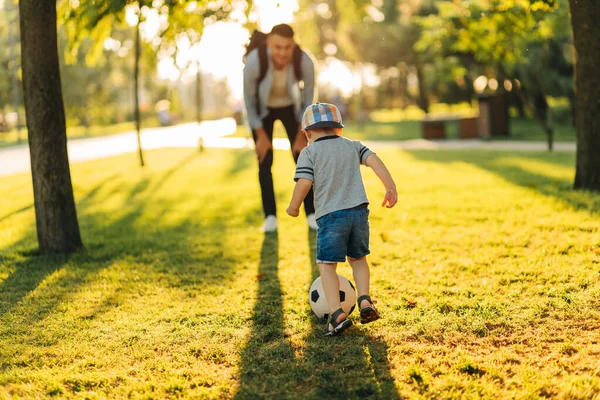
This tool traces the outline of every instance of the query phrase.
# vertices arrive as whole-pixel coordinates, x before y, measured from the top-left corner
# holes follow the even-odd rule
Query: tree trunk
[[[416,67],[419,89],[419,106],[427,115],[429,108],[429,102],[426,84],[424,75],[422,70],[422,66],[417,64]]]
[[[202,92],[201,77],[200,62],[197,62],[197,66],[196,89],[196,119],[199,124],[202,120],[201,114],[202,104]]]
[[[597,0],[570,0],[574,43],[576,53],[575,62],[575,74],[576,106],[577,114],[576,121],[577,143],[575,188],[600,191],[600,73],[598,72],[597,59],[600,49],[600,5]]]
[[[535,89],[534,98],[534,111],[536,118],[543,128],[546,134],[547,138],[548,150],[553,152],[553,127],[550,107],[547,101],[546,95],[541,88],[541,82],[538,78],[538,83],[539,87]]]
[[[38,242],[41,254],[73,252],[82,246],[73,193],[67,149],[66,126],[59,65],[57,38],[56,2],[43,0],[19,0],[24,100],[26,113],[31,163]]]
[[[516,108],[518,113],[519,118],[523,119],[527,117],[525,110],[525,105],[522,99],[518,94],[518,91],[522,89],[518,88],[517,87],[513,80],[513,89],[511,93],[511,97],[512,103]]]
[[[465,81],[465,94],[466,100],[471,108],[472,107],[473,107],[475,95],[476,95],[473,85],[473,81],[468,74],[465,74],[463,78]]]
[[[141,140],[141,121],[139,101],[139,65],[141,49],[140,50],[141,45],[140,30],[140,22],[136,25],[135,34],[135,54],[134,77],[134,98],[135,106],[134,112],[139,156],[140,160],[140,164],[142,167],[145,165],[144,160],[142,147]]]

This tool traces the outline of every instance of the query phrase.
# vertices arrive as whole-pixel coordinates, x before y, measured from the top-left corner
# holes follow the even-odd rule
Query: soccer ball
[[[321,279],[319,276],[312,284],[309,290],[309,302],[313,312],[321,320],[329,318],[329,309],[322,286]],[[340,283],[340,299],[342,308],[348,316],[354,310],[356,301],[356,292],[352,283],[346,278],[344,276],[338,275]]]

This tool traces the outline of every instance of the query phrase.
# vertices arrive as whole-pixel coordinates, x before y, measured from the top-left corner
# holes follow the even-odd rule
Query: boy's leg
[[[365,256],[358,258],[354,258],[348,257],[348,260],[353,270],[353,274],[358,293],[360,320],[363,325],[377,320],[381,317],[374,305],[369,295],[370,275],[369,267]]]
[[[350,235],[348,244],[347,259],[353,270],[353,275],[357,290],[358,298],[369,295],[370,287],[370,269],[366,257],[370,252],[369,246],[370,232],[370,227],[368,217],[369,211],[365,204],[352,210],[352,229]],[[367,300],[362,300],[358,307],[362,308],[371,305]]]
[[[340,290],[339,279],[336,271],[337,263],[319,263],[318,265],[323,289],[324,291],[328,306],[330,315],[341,307],[339,291]],[[338,317],[337,322],[341,322],[346,316],[345,312]]]
[[[354,280],[357,289],[358,297],[365,295],[369,296],[370,286],[370,269],[367,261],[365,256],[359,258],[355,258],[347,257],[348,261],[352,268]],[[368,301],[363,299],[359,305],[360,308],[369,306],[371,305]]]
[[[297,162],[299,154],[295,154],[293,148],[300,126],[299,122],[297,120],[293,105],[291,106],[280,110],[282,111],[279,115],[287,134],[289,140],[294,161]],[[307,216],[315,213],[313,188],[311,188],[304,200],[304,207]]]
[[[270,215],[276,216],[276,205],[271,168],[273,163],[273,151],[271,148],[265,157],[262,163],[259,162],[259,180],[261,191],[262,204],[265,216],[266,217]],[[270,114],[265,118],[263,120],[263,127],[269,138],[272,144],[273,136],[274,119]],[[256,134],[254,130],[252,131],[254,140],[256,143]]]

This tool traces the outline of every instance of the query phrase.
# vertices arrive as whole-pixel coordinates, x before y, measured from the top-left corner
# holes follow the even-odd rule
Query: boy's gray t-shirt
[[[368,202],[360,170],[360,164],[365,165],[367,157],[374,152],[358,141],[354,141],[344,137],[332,135],[322,137],[303,149],[299,156],[294,179],[296,181],[301,178],[307,179],[313,182],[315,209],[316,219],[335,211],[352,208]]]

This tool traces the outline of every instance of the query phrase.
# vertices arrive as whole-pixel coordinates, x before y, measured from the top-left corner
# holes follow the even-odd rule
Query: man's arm
[[[382,205],[388,208],[392,208],[397,202],[397,195],[396,186],[394,181],[392,177],[387,168],[381,159],[374,153],[371,153],[366,159],[365,163],[368,167],[372,168],[375,173],[384,185],[386,190],[386,194],[384,195],[384,199]]]
[[[262,121],[257,110],[257,99],[258,85],[257,83],[259,75],[260,63],[258,57],[258,50],[253,50],[247,57],[243,72],[243,86],[244,104],[247,118],[250,128],[254,130],[256,134],[255,149],[260,163],[262,163],[271,147],[271,143],[262,125]]]
[[[312,186],[312,181],[304,178],[300,178],[296,183],[292,197],[289,205],[286,211],[289,216],[296,217],[299,215],[299,210],[302,203]]]
[[[248,121],[250,128],[255,130],[262,129],[262,122],[257,111],[257,98],[258,86],[257,82],[259,75],[259,70],[260,68],[258,56],[258,50],[254,50],[247,56],[243,71],[243,89],[244,105]]]

